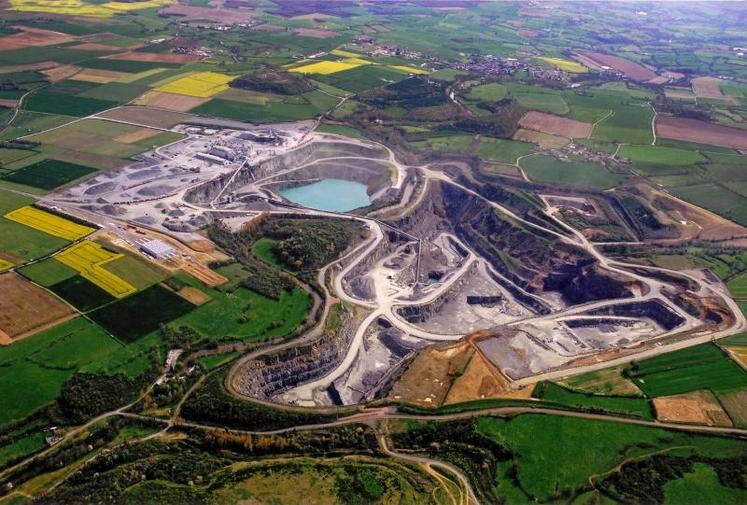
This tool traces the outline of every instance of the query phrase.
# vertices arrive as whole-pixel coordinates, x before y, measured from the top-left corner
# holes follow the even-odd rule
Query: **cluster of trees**
[[[141,390],[153,381],[161,372],[161,358],[156,348],[151,350],[149,368],[134,378],[121,373],[111,375],[80,372],[73,374],[65,383],[53,409],[53,417],[62,423],[69,424],[81,423],[100,414],[120,407],[130,401],[135,400]]]
[[[511,138],[518,128],[518,122],[527,110],[525,109],[512,99],[507,98],[496,102],[480,102],[478,106],[492,113],[486,116],[478,116],[465,118],[455,122],[454,127],[459,130],[470,133],[502,138]]]
[[[653,212],[634,197],[630,196],[626,196],[621,199],[622,204],[632,216],[636,223],[649,230],[656,231],[660,230],[665,227],[656,217]]]
[[[231,82],[229,86],[237,88],[260,92],[265,92],[284,95],[296,95],[310,91],[314,88],[306,78],[299,74],[292,74],[279,67],[274,67],[264,71],[247,74],[236,79]]]
[[[497,471],[499,462],[511,460],[513,456],[511,452],[493,440],[483,436],[475,431],[473,419],[446,423],[424,423],[403,432],[391,434],[397,448],[424,453],[435,459],[447,461],[461,469],[473,485],[481,503],[498,503],[492,491],[496,485],[494,481]]]
[[[127,498],[128,489],[137,484],[152,503],[207,503],[208,492],[199,487],[190,487],[204,481],[228,464],[226,460],[193,448],[186,443],[167,443],[156,441],[148,441],[142,443],[121,445],[115,451],[104,451],[49,494],[40,499],[41,504],[88,503],[129,503],[138,501],[133,497]]]
[[[715,470],[720,484],[726,487],[740,489],[747,489],[747,482],[744,477],[747,473],[747,457],[718,459],[699,456],[684,457],[666,454],[652,456],[643,460],[625,463],[621,468],[604,479],[598,486],[601,491],[620,503],[641,504],[649,504],[664,503],[665,494],[664,487],[668,482],[682,478],[686,474],[694,471],[693,463],[705,463],[709,465]]]
[[[265,235],[278,240],[273,248],[273,252],[282,263],[289,268],[301,271],[316,270],[333,260],[344,250],[349,246],[352,234],[348,226],[341,222],[329,219],[319,220],[280,219],[268,221],[262,228],[261,232]]]
[[[365,452],[373,453],[377,447],[377,442],[375,434],[369,427],[360,425],[344,425],[338,427],[320,430],[292,432],[276,435],[262,435],[230,432],[223,429],[206,430],[202,432],[202,445],[212,451],[217,450],[230,450],[234,452],[255,456],[285,454],[328,455],[354,452],[358,454]]]
[[[3,490],[8,490],[5,484],[16,484],[21,483],[48,472],[55,471],[72,464],[81,458],[105,446],[115,439],[122,429],[133,424],[133,420],[121,418],[109,418],[104,425],[93,426],[87,430],[87,434],[70,442],[61,443],[48,455],[23,466],[4,477],[0,482]],[[39,503],[48,504],[73,503],[79,503],[83,502],[92,503],[100,502],[102,498],[108,496],[108,492],[114,488],[103,488],[107,492],[98,495],[98,500],[86,500],[73,494],[64,499],[58,499],[52,495],[38,498]],[[137,424],[142,424],[146,421],[137,421]]]
[[[301,425],[329,422],[339,417],[333,414],[322,414],[299,412],[288,410],[271,408],[261,404],[246,400],[240,400],[230,395],[223,386],[226,373],[215,373],[206,379],[204,385],[192,393],[182,406],[181,413],[184,418],[203,423],[250,430],[268,430],[279,429]]]
[[[414,76],[407,79],[365,92],[358,95],[359,100],[378,108],[384,109],[390,107],[401,107],[409,110],[424,107],[430,107],[448,104],[449,100],[446,94],[448,82],[432,80],[423,76]]]
[[[242,231],[234,234],[230,229],[220,222],[216,222],[208,228],[209,237],[219,246],[234,257],[246,267],[247,275],[239,284],[260,294],[276,300],[280,298],[281,294],[292,290],[296,284],[287,275],[275,269],[256,259],[252,253],[252,247],[257,237],[258,232],[248,231]]]

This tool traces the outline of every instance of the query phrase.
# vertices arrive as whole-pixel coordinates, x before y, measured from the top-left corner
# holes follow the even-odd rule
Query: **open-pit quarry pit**
[[[128,230],[133,224],[185,243],[205,243],[199,230],[219,219],[234,229],[262,214],[271,216],[298,215],[356,220],[369,231],[366,238],[319,271],[318,280],[325,293],[323,316],[316,326],[295,340],[237,360],[226,383],[235,395],[300,406],[354,404],[381,397],[397,398],[404,389],[399,382],[411,367],[419,367],[434,345],[457,346],[471,358],[443,365],[446,376],[469,372],[471,394],[448,393],[461,401],[487,396],[514,395],[540,379],[563,377],[661,353],[743,331],[746,319],[721,283],[700,272],[678,272],[624,263],[606,257],[585,235],[557,218],[554,206],[574,207],[591,220],[603,211],[581,199],[542,196],[531,213],[523,213],[438,169],[439,164],[404,166],[390,149],[378,143],[315,132],[313,121],[259,128],[232,124],[187,124],[174,127],[185,138],[143,155],[129,165],[96,176],[46,196],[41,203],[89,221],[127,242],[134,240]],[[363,208],[333,212],[292,203],[282,192],[327,180],[340,180],[363,185],[369,203]],[[332,303],[345,306],[334,328],[326,324]],[[430,378],[442,387],[443,378]]]

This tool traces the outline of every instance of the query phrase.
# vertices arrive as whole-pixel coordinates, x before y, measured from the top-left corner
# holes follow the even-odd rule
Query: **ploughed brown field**
[[[133,103],[136,105],[142,105],[166,109],[178,112],[184,112],[196,107],[209,100],[207,98],[203,98],[177,94],[154,91],[149,91],[137,98]]]
[[[721,88],[721,79],[714,77],[698,77],[691,80],[693,92],[699,97],[724,100],[736,105],[736,103],[734,99],[723,94]]]
[[[74,311],[67,305],[41,288],[35,285],[13,272],[0,275],[0,290],[3,294],[0,298],[0,345],[7,345],[18,339],[40,331],[74,315]]]
[[[255,16],[254,10],[239,8],[227,8],[222,5],[225,2],[210,2],[216,7],[203,7],[178,4],[169,5],[159,10],[160,14],[177,17],[179,21],[188,21],[205,20],[220,23],[243,23],[251,21]]]
[[[98,114],[100,117],[135,123],[160,128],[171,128],[177,124],[191,120],[193,116],[176,112],[172,112],[140,106],[123,106],[118,108],[109,110]]]
[[[189,63],[194,62],[200,59],[199,55],[185,54],[163,53],[150,53],[131,51],[128,52],[117,54],[108,58],[109,59],[115,59],[133,61],[153,62],[174,63]]]
[[[57,82],[72,77],[80,71],[79,67],[72,65],[62,65],[46,69],[40,72],[45,75],[49,81],[53,82]]]
[[[297,28],[292,31],[297,35],[315,38],[328,38],[335,37],[341,35],[337,32],[323,29],[309,28]]]
[[[728,127],[694,119],[658,115],[656,119],[655,127],[657,136],[672,139],[719,146],[742,150],[747,150],[747,131],[740,129]]]
[[[675,422],[701,424],[713,426],[732,426],[731,420],[712,393],[708,389],[684,394],[656,398],[653,400],[658,420],[669,422]]]
[[[128,75],[127,73],[106,70],[92,69],[85,69],[72,76],[73,80],[97,83],[108,83],[116,80]]]
[[[623,73],[632,80],[643,82],[653,79],[657,77],[656,73],[642,65],[627,59],[617,56],[601,53],[589,51],[578,52],[600,66],[608,66]]]
[[[569,143],[568,138],[532,130],[520,128],[514,134],[513,139],[528,142],[534,143],[543,148],[561,148]]]
[[[16,28],[22,31],[4,37],[0,37],[0,51],[15,49],[26,47],[56,45],[65,43],[75,40],[71,35],[53,31],[22,26]]]
[[[531,111],[522,116],[518,124],[524,128],[550,134],[571,138],[586,138],[590,135],[592,128],[591,124],[547,113]]]
[[[6,74],[19,72],[32,71],[40,71],[53,68],[59,65],[56,61],[46,61],[37,63],[6,66],[0,67],[0,74]]]

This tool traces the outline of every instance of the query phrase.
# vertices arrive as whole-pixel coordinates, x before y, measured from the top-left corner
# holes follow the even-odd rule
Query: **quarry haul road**
[[[445,173],[422,166],[406,166],[398,163],[392,150],[382,144],[346,139],[348,143],[363,146],[378,145],[389,153],[389,160],[397,169],[400,177],[410,169],[422,173],[425,183],[413,202],[406,202],[399,215],[407,215],[421,203],[431,181],[437,181],[457,187],[468,194],[486,202],[505,216],[548,234],[585,251],[598,261],[600,268],[635,280],[647,287],[648,292],[623,300],[603,300],[569,307],[544,316],[536,316],[513,321],[511,325],[540,320],[552,320],[623,302],[657,300],[684,319],[685,324],[655,337],[661,339],[696,327],[702,323],[663,296],[661,291],[671,286],[665,282],[639,274],[627,269],[645,269],[656,270],[688,278],[703,287],[702,281],[688,274],[662,268],[652,268],[608,259],[581,233],[549,212],[545,213],[564,230],[569,231],[567,235],[527,220],[501,205],[458,183]],[[394,308],[426,304],[440,296],[469,269],[463,267],[443,285],[419,299],[403,301],[394,296],[380,293],[383,287],[380,276],[373,275],[376,288],[375,301],[358,299],[345,291],[343,279],[380,246],[384,236],[381,221],[370,217],[300,208],[297,210],[310,215],[355,219],[366,224],[373,233],[374,237],[345,257],[361,252],[332,278],[332,286],[335,296],[344,301],[373,311],[358,326],[345,356],[332,372],[290,390],[301,400],[313,401],[314,391],[328,386],[348,371],[359,355],[367,328],[379,317],[384,317],[403,332],[429,341],[452,341],[460,339],[461,335],[444,335],[423,330],[403,320],[396,315]],[[735,321],[731,327],[680,342],[662,344],[618,358],[584,366],[569,366],[511,381],[517,386],[552,378],[567,377],[627,362],[643,357],[650,357],[736,333],[747,328],[747,321],[736,303],[727,294],[707,287],[709,295],[717,297],[732,311]],[[255,185],[315,163],[315,161],[254,181]],[[468,263],[478,258],[494,271],[490,263],[476,255],[471,248],[457,239],[469,253]],[[240,360],[232,369],[232,374],[236,373],[246,360]],[[233,389],[232,394],[245,397]],[[380,159],[361,156],[364,160]],[[232,390],[235,383],[229,381]],[[369,273],[376,273],[374,267]],[[357,156],[347,156],[347,160]]]

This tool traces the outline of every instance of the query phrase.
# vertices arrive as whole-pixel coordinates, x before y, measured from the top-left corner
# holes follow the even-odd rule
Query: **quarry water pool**
[[[327,178],[311,184],[281,190],[279,194],[294,203],[318,210],[337,212],[345,212],[366,206],[370,204],[367,188],[364,184],[352,181],[332,178]]]

